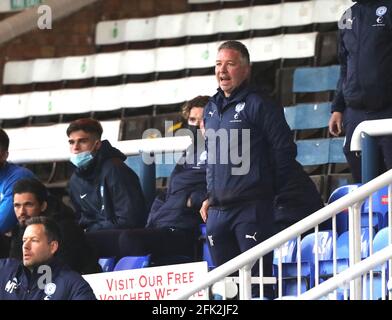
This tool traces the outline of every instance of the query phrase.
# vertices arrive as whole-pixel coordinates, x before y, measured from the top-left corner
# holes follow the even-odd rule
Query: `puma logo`
[[[255,232],[253,236],[246,234],[245,237],[247,239],[253,239],[256,243],[257,241],[256,236],[257,232]]]

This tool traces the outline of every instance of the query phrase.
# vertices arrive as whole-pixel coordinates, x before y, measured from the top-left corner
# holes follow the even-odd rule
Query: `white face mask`
[[[90,163],[93,158],[91,151],[85,151],[77,154],[73,154],[70,156],[70,160],[76,167],[80,168],[85,167]]]

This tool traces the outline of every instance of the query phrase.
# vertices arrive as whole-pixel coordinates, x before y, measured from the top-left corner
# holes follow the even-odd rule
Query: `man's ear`
[[[97,140],[96,145],[96,150],[99,150],[102,144],[102,141],[101,140]]]
[[[51,255],[54,255],[57,251],[59,247],[59,245],[58,241],[54,240],[50,242],[50,249]]]
[[[8,159],[9,154],[8,150],[6,151],[2,151],[0,154],[0,159],[3,163],[4,162]]]

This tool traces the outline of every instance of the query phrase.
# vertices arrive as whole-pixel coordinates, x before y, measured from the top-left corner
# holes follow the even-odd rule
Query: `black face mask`
[[[193,136],[192,139],[196,138],[197,139],[198,130],[200,130],[200,126],[195,125],[191,125],[187,124],[187,129],[188,129],[192,132]]]
[[[194,157],[198,158],[201,152],[205,151],[205,145],[204,138],[201,132],[200,127],[201,126],[187,124],[187,129],[191,131],[192,135],[191,135],[193,146],[193,154],[192,158],[194,162],[195,161]]]

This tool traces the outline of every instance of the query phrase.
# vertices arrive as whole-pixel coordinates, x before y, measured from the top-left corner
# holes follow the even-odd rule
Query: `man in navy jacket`
[[[13,199],[12,188],[16,181],[23,178],[33,178],[34,174],[30,170],[8,162],[7,159],[8,158],[9,138],[4,130],[0,129],[0,257],[4,257],[8,256],[10,241],[9,237],[4,234],[9,232],[17,223],[13,207]]]
[[[349,151],[353,132],[359,123],[366,120],[372,120],[392,118],[392,0],[357,0],[355,4],[345,12],[341,20],[339,34],[339,58],[341,66],[341,72],[337,90],[332,106],[332,114],[330,119],[329,128],[331,134],[337,136],[344,130],[346,138],[343,149],[351,170],[355,182],[361,182],[361,159],[356,153]],[[378,146],[382,153],[381,169],[392,169],[392,136],[376,137]]]
[[[71,155],[70,161],[77,167],[69,182],[69,190],[72,204],[79,219],[79,224],[86,232],[87,238],[95,249],[98,256],[111,256],[117,253],[112,251],[117,247],[118,237],[122,229],[144,227],[147,217],[145,201],[139,179],[135,172],[123,162],[127,157],[106,140],[100,141],[103,130],[101,124],[95,119],[86,118],[72,121],[67,129],[67,133]]]
[[[26,222],[27,226],[23,238],[23,262],[13,259],[4,259],[0,260],[0,300],[96,300],[95,296],[89,284],[78,274],[56,260],[55,256],[60,244],[60,232],[58,227],[54,221],[46,217],[35,217],[30,219]]]
[[[273,201],[277,190],[282,190],[295,164],[296,149],[291,132],[284,118],[282,110],[276,107],[267,99],[262,97],[248,82],[250,71],[250,62],[248,50],[243,44],[237,41],[226,41],[218,49],[215,72],[219,86],[218,91],[210,100],[205,109],[204,115],[207,143],[207,183],[208,199],[204,202],[200,213],[207,226],[207,236],[215,265],[220,265],[272,236],[275,230],[274,223]],[[272,254],[268,254],[264,259],[264,276],[272,274]]]

